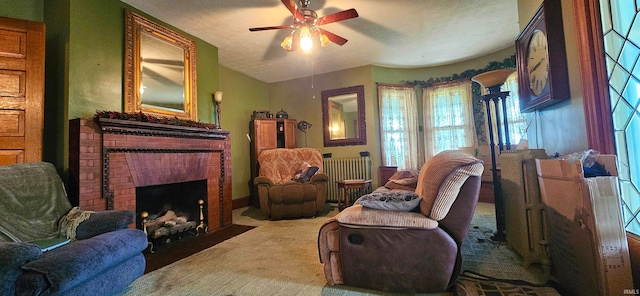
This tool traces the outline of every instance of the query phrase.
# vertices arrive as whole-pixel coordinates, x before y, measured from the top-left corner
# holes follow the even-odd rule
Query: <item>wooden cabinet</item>
[[[44,123],[44,76],[45,28],[44,23],[0,17],[0,165],[38,161],[42,161],[42,142]]]
[[[251,180],[249,180],[250,191],[251,195],[250,202],[253,206],[258,207],[259,203],[253,180],[258,174],[259,170],[257,158],[262,150],[277,148],[296,148],[296,127],[297,121],[294,119],[255,119],[251,121],[250,126],[251,147],[250,151],[251,167]]]

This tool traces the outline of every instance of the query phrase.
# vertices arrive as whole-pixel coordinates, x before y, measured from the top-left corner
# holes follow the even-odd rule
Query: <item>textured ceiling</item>
[[[322,28],[349,40],[344,46],[333,44],[310,55],[303,55],[300,51],[287,52],[280,47],[280,43],[290,30],[276,30],[249,32],[248,28],[292,24],[292,15],[279,0],[120,0],[152,16],[176,27],[219,48],[219,64],[267,83],[282,81],[366,65],[375,65],[398,68],[429,67],[467,60],[495,52],[513,45],[519,32],[517,5],[516,0],[342,0],[311,0],[309,7],[317,12],[319,17],[355,7],[360,17],[322,26]]]

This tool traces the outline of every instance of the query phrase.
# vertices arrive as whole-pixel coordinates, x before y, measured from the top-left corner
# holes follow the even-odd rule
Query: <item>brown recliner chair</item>
[[[257,188],[261,211],[273,220],[288,218],[313,217],[324,210],[326,201],[328,176],[322,172],[323,163],[321,153],[318,149],[308,148],[300,148],[288,149],[280,148],[262,151],[258,157],[259,171],[259,176],[254,179],[254,184]],[[304,171],[300,171],[309,166],[319,168],[314,174],[308,174],[305,179]],[[313,172],[312,169],[306,172]]]
[[[431,158],[421,169],[415,193],[422,198],[414,211],[392,211],[369,208],[357,203],[325,222],[319,231],[318,242],[320,260],[324,265],[325,278],[330,285],[341,284],[358,287],[393,292],[443,292],[453,285],[460,272],[461,260],[460,248],[469,228],[478,198],[482,173],[484,169],[482,161],[460,151],[445,151]]]

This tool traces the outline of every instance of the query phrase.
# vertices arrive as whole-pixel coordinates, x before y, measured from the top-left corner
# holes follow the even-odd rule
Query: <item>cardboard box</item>
[[[566,292],[572,295],[622,295],[633,288],[628,246],[622,218],[616,159],[615,155],[600,155],[597,160],[612,176],[608,177],[599,177],[585,178],[581,161],[572,162],[568,160],[550,159],[537,159],[536,164],[542,200],[546,207],[545,214],[547,220],[548,246],[552,263],[552,274]]]

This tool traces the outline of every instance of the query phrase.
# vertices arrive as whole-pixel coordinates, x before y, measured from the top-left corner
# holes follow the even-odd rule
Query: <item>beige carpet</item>
[[[328,286],[324,277],[322,266],[318,259],[317,236],[320,225],[329,217],[337,214],[337,209],[328,206],[327,214],[317,218],[276,221],[268,221],[260,214],[259,209],[243,208],[234,210],[233,223],[258,227],[239,235],[201,252],[145,275],[138,279],[119,295],[313,295],[392,295],[380,292],[343,286]],[[486,258],[491,251],[507,252],[509,260],[502,257],[497,269],[510,271],[509,275],[533,282],[543,282],[535,272],[518,266],[517,255],[504,245],[491,243],[480,248]],[[479,204],[474,218],[482,228],[473,228],[482,234],[486,225],[490,228],[493,204]],[[477,272],[488,272],[494,264],[485,264],[476,260],[472,265],[478,268]],[[464,248],[462,258],[475,256],[467,253],[475,248]],[[464,244],[477,244],[476,239],[469,239]],[[432,295],[452,295],[452,293],[444,293]],[[486,274],[495,277],[502,277],[495,274]]]

